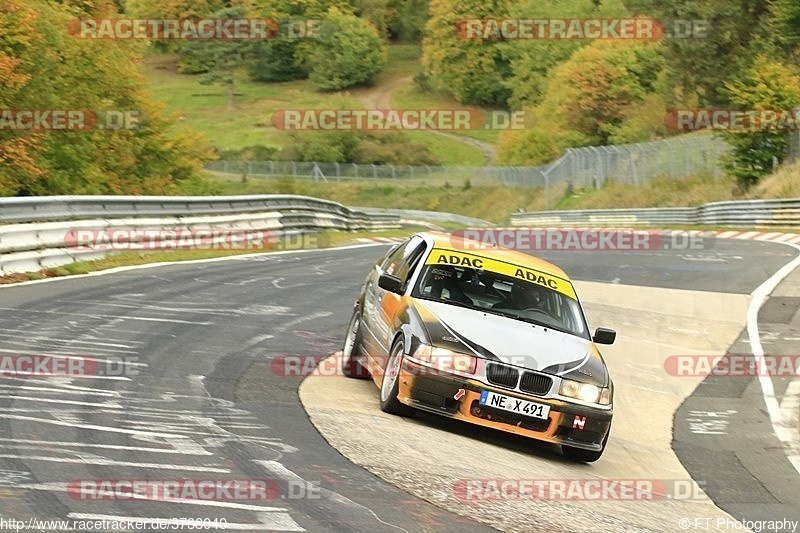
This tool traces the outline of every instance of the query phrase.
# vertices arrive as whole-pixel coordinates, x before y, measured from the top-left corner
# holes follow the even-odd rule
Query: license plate
[[[548,405],[541,404],[492,392],[491,391],[483,390],[479,401],[480,405],[488,407],[495,408],[536,418],[547,419],[550,408]]]

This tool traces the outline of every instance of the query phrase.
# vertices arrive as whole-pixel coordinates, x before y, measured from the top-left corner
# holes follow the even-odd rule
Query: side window
[[[386,273],[397,277],[403,281],[405,287],[413,271],[413,266],[415,266],[425,248],[424,241],[421,237],[415,236],[408,241],[388,256],[382,267]]]

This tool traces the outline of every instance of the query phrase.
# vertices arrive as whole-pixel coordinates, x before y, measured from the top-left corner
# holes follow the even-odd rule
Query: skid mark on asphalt
[[[277,461],[265,460],[254,461],[268,471],[273,477],[273,479],[279,479],[290,482],[299,481],[313,487],[318,490],[320,494],[324,494],[331,502],[349,507],[354,507],[368,512],[375,520],[384,525],[398,531],[409,533],[406,529],[383,521],[373,510],[354,501],[336,492],[320,487],[309,482]]]
[[[0,443],[0,464],[8,474],[3,476],[0,469],[0,485],[9,490],[66,494],[69,481],[86,476],[87,468],[126,469],[138,478],[164,477],[209,476],[243,477],[225,457],[229,446],[245,446],[258,456],[274,459],[297,451],[249,412],[235,407],[233,402],[211,397],[205,389],[202,376],[189,376],[168,381],[158,376],[150,376],[148,364],[134,360],[123,368],[133,377],[83,375],[60,377],[0,375],[0,422],[4,428]],[[142,316],[130,317],[94,313],[62,314],[58,311],[8,313],[1,322],[0,354],[45,354],[60,358],[94,358],[100,362],[121,356],[140,356],[150,342],[161,334],[157,330],[119,327],[131,318],[143,325],[154,321],[206,326],[215,322],[207,320],[178,320],[169,317],[179,313],[197,316],[241,315],[284,316],[296,318],[289,307],[255,304],[245,307],[221,306],[209,309],[207,301],[194,305],[162,305],[132,304],[122,299],[114,302],[86,300],[82,304],[130,311]],[[137,502],[143,507],[129,518],[152,520],[164,512],[164,505],[174,506],[173,516],[186,516],[185,507],[214,509],[213,515],[225,517],[224,511],[251,513],[255,518],[252,523],[230,516],[227,529],[302,531],[287,508],[205,500]],[[85,386],[86,379],[114,379],[127,385],[120,391]],[[37,482],[32,472],[48,472],[46,483]],[[91,513],[69,513],[72,518],[107,516]],[[186,462],[179,457],[207,457],[203,462]],[[20,469],[19,465],[28,465],[31,472]]]

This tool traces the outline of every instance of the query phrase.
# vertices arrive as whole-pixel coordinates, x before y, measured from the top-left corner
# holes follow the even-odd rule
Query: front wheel
[[[350,378],[365,379],[369,377],[369,372],[365,369],[360,360],[361,328],[360,310],[356,308],[348,326],[347,334],[343,345],[341,366],[343,375]]]
[[[610,435],[610,428],[603,441],[601,449],[597,451],[581,449],[563,445],[562,450],[563,455],[568,459],[576,461],[589,463],[597,461],[603,454]]]
[[[402,416],[406,416],[413,413],[413,409],[401,403],[397,398],[399,391],[399,375],[402,364],[403,356],[403,345],[401,341],[397,341],[392,347],[389,359],[384,370],[380,391],[380,408],[385,412]]]

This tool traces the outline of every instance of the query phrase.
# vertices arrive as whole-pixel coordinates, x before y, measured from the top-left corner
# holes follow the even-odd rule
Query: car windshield
[[[569,296],[540,283],[487,270],[451,265],[428,264],[424,266],[411,296],[475,309],[484,312],[505,316],[551,328],[588,339],[588,327],[577,300]]]

